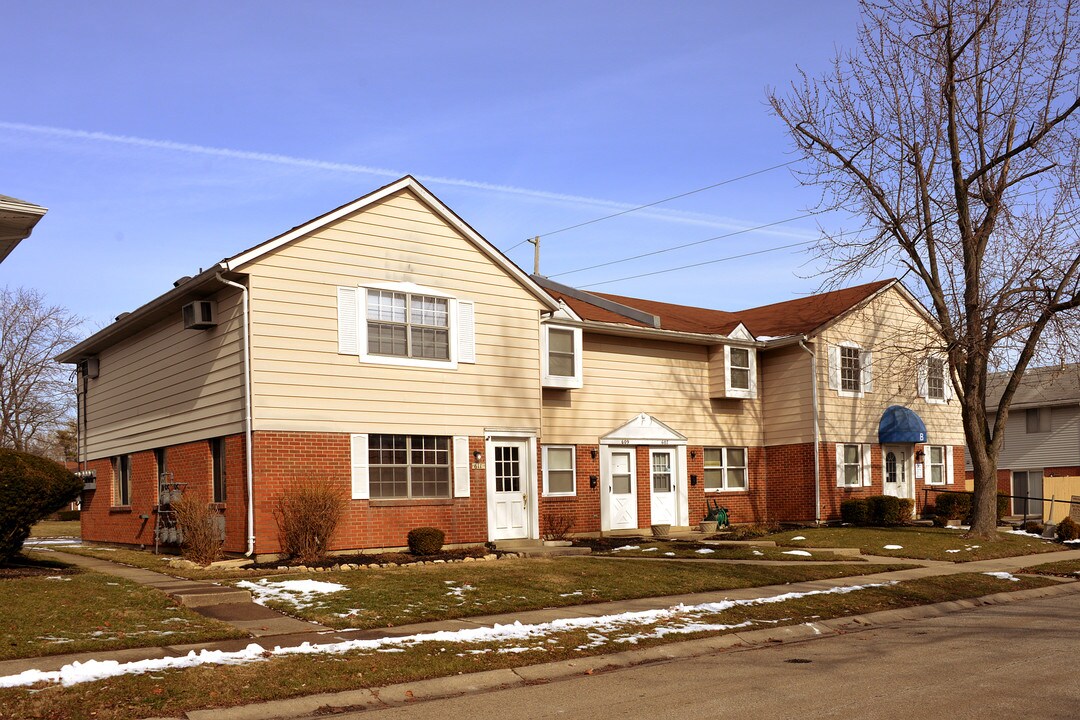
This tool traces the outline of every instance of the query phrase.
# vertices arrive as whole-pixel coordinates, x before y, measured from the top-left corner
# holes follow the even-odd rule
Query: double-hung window
[[[582,332],[580,328],[564,327],[553,325],[543,325],[542,330],[542,370],[544,387],[569,389],[582,387]]]
[[[424,436],[373,434],[368,437],[369,479],[370,499],[449,498],[451,494],[451,479],[450,438],[441,436]]]
[[[450,360],[449,300],[445,298],[385,290],[369,290],[367,294],[367,354],[398,357],[441,360]]]
[[[934,485],[942,485],[946,484],[946,455],[944,446],[928,446],[925,448],[926,458],[926,463],[928,468],[927,477],[927,484]]]
[[[841,389],[847,392],[861,392],[861,371],[860,352],[858,348],[848,347],[840,347],[840,372]]]
[[[860,397],[864,394],[873,391],[871,352],[851,342],[845,342],[838,345],[829,345],[829,388],[846,397]]]
[[[574,495],[576,491],[575,482],[575,446],[543,446],[542,451],[544,490],[546,496]]]
[[[131,487],[132,483],[131,472],[131,455],[122,455],[113,458],[113,471],[114,483],[113,502],[114,506],[129,506],[131,499]]]
[[[227,498],[226,489],[226,444],[224,438],[215,438],[210,441],[210,446],[212,458],[212,495],[214,503],[225,503]]]
[[[742,491],[748,489],[747,466],[747,448],[724,447],[726,448],[704,448],[704,490],[709,491]]]
[[[846,443],[836,444],[836,474],[838,487],[850,487],[869,486],[871,482],[871,448],[870,444]]]
[[[945,400],[945,381],[944,362],[943,358],[927,357],[927,398],[934,400]]]

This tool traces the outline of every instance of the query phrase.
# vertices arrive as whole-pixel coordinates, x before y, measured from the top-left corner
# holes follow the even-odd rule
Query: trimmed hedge
[[[843,521],[854,525],[884,527],[901,525],[911,518],[914,505],[912,500],[883,495],[865,497],[843,501],[840,508]]]
[[[936,494],[935,503],[935,524],[944,525],[946,520],[960,520],[964,524],[970,524],[972,515],[973,495],[964,493],[944,492]],[[1009,498],[1005,494],[997,492],[997,519],[1000,523],[1002,518],[1009,514]]]
[[[407,536],[408,547],[411,553],[418,556],[433,555],[441,551],[445,538],[444,532],[438,528],[430,527],[420,527],[410,530]]]
[[[80,510],[62,510],[57,513],[57,519],[60,521],[79,521],[81,516]]]
[[[27,453],[6,449],[0,449],[0,563],[4,563],[19,553],[34,524],[61,509],[70,502],[78,498],[83,486],[82,481],[60,463]]]

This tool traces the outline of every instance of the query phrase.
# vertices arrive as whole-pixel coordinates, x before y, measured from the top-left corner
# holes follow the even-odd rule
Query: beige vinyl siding
[[[571,390],[548,390],[544,392],[543,442],[553,444],[594,442],[644,412],[686,436],[691,444],[761,445],[759,400],[710,400],[709,347],[661,341],[599,335],[585,331],[583,343],[583,388]]]
[[[255,429],[325,432],[396,432],[480,435],[486,427],[538,429],[540,396],[539,300],[408,191],[394,195],[274,251],[240,270],[248,274],[252,301],[252,355]],[[357,356],[338,354],[336,287],[408,281],[475,302],[476,364],[460,363],[456,369],[408,367],[362,363]]]
[[[239,292],[228,288],[214,296],[218,304],[219,325],[211,330],[184,330],[179,306],[166,319],[100,352],[100,377],[88,381],[86,404],[87,431],[85,443],[88,460],[240,432],[243,428],[243,373],[241,353],[241,313]]]
[[[759,357],[761,380],[760,392],[764,417],[765,445],[775,445],[805,443],[814,441],[810,355],[797,346],[760,353]]]
[[[959,404],[955,399],[946,404],[929,403],[917,394],[917,364],[929,351],[941,351],[939,335],[897,289],[891,288],[862,307],[852,312],[814,337],[819,367],[819,388],[822,410],[822,441],[877,443],[878,424],[885,409],[892,405],[902,405],[915,411],[926,424],[929,444],[960,445],[965,442]],[[829,389],[829,369],[828,346],[846,342],[857,343],[861,348],[872,352],[873,390],[862,397],[841,397],[836,390]]]
[[[1080,406],[1051,407],[1051,430],[1045,433],[1027,433],[1026,428],[1026,409],[1012,409],[1006,423],[1005,436],[997,467],[1004,469],[1036,469],[1080,465]]]

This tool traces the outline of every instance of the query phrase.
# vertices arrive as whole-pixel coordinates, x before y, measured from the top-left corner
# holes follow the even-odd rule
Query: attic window
[[[725,345],[724,350],[724,397],[749,399],[756,397],[756,351],[750,348]]]
[[[582,333],[580,328],[563,327],[546,324],[542,329],[542,367],[544,387],[572,389],[582,387]]]

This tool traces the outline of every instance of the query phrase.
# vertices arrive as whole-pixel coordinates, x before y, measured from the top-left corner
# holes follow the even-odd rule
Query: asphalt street
[[[699,718],[865,718],[869,719],[976,718],[1080,718],[1080,594],[1069,595],[983,608],[894,626],[805,642],[662,663],[543,684],[347,714],[335,717],[425,720],[540,720],[548,718],[598,719],[637,718],[653,720]]]

